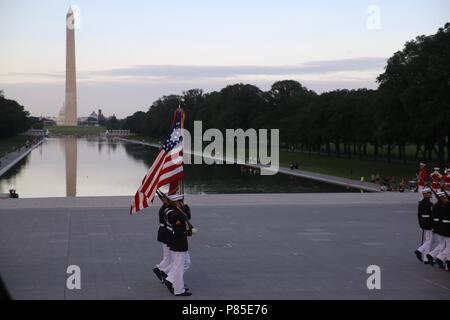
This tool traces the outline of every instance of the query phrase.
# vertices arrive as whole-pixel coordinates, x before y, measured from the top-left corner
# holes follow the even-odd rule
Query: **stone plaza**
[[[193,223],[200,232],[189,240],[192,264],[185,277],[195,299],[450,299],[450,273],[422,264],[416,260],[413,252],[422,240],[416,217],[417,193],[351,193],[345,194],[301,194],[187,195],[187,201],[193,212]],[[150,271],[161,258],[161,246],[156,241],[158,203],[136,215],[129,215],[130,197],[72,197],[64,198],[5,199],[0,202],[0,273],[13,299],[175,299]],[[381,290],[367,289],[367,268],[370,264],[381,267]],[[66,288],[67,268],[70,264],[81,268],[81,290]]]

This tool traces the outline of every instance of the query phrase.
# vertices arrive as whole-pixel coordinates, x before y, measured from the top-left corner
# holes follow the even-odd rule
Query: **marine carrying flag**
[[[183,139],[182,130],[184,126],[184,120],[185,116],[182,109],[179,108],[175,110],[170,131],[167,138],[161,147],[157,156],[144,178],[131,203],[130,214],[135,213],[149,206],[153,201],[157,189],[169,184],[171,189],[178,184],[178,181],[184,176],[183,165]]]

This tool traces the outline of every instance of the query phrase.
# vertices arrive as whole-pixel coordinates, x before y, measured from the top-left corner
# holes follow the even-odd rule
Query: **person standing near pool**
[[[432,196],[432,192],[430,188],[424,188],[421,193],[424,198],[419,202],[418,209],[418,219],[419,225],[422,230],[422,244],[415,252],[416,257],[422,262],[429,263],[429,261],[424,261],[424,257],[426,257],[430,252],[432,248],[433,238],[433,234],[432,230],[433,224],[433,215],[432,217],[433,209],[433,205],[431,201]]]

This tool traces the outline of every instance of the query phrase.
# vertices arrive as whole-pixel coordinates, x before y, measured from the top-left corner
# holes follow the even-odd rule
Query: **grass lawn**
[[[32,137],[23,135],[16,135],[16,136],[5,138],[0,138],[0,157],[4,155],[6,151],[7,152],[10,152],[17,148],[22,146],[25,145],[26,141],[28,140],[32,140],[36,137]]]
[[[338,158],[333,156],[319,155],[310,155],[302,153],[295,153],[284,151],[280,151],[280,166],[290,166],[291,163],[296,162],[299,164],[299,169],[348,178],[359,180],[361,176],[365,176],[365,181],[370,181],[371,174],[379,173],[381,177],[395,177],[398,183],[401,178],[405,178],[406,181],[415,179],[415,175],[418,168],[416,164],[412,163],[402,164],[404,163],[387,163],[386,160],[365,160],[342,158]]]
[[[406,160],[415,162],[416,149],[416,145],[410,144],[405,146],[405,150]],[[378,150],[378,157],[387,159],[387,146],[380,146]],[[374,152],[375,154],[375,149],[373,145],[369,144],[367,146],[367,156],[364,157],[369,159],[373,158]],[[391,159],[396,159],[398,156],[398,149],[395,145],[391,150]],[[436,155],[433,151],[432,156],[432,163],[438,160]],[[331,150],[333,154],[335,151],[335,146],[331,144]],[[322,153],[325,153],[325,146],[321,146]],[[341,153],[344,149],[342,143],[341,145]],[[444,153],[447,154],[447,149],[445,149]],[[421,152],[418,156],[421,157]],[[353,152],[353,146],[352,149]]]
[[[51,134],[62,135],[72,135],[79,134],[92,135],[104,133],[107,130],[106,127],[84,127],[76,126],[78,127],[64,126],[51,126],[47,127],[44,127],[44,131],[48,129]]]

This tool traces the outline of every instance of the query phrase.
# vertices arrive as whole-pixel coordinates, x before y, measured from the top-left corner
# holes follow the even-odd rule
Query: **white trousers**
[[[426,187],[424,186],[420,186],[419,184],[418,188],[419,200],[423,199],[422,190]]]
[[[436,257],[444,250],[446,245],[445,238],[438,234],[434,233],[433,236],[434,239],[436,239],[437,245],[432,250],[429,254],[434,258],[438,258]]]
[[[188,251],[182,252],[171,251],[172,259],[172,263],[168,274],[167,281],[171,282],[173,286],[174,290],[174,294],[180,294],[185,292],[184,278],[184,274],[189,267],[191,263],[190,256]]]
[[[184,272],[186,272],[189,268],[191,264],[191,260],[190,255],[188,251],[186,251],[185,259],[184,264]]]
[[[162,261],[158,264],[156,265],[159,269],[167,274],[170,269],[172,258],[171,252],[169,248],[166,244],[163,243],[162,245],[163,255]]]
[[[422,254],[422,258],[425,258],[427,254],[429,254],[432,248],[433,240],[433,234],[432,230],[423,230],[424,234],[424,239],[423,243],[417,250]]]
[[[450,261],[450,237],[443,237],[444,247],[444,248],[437,256],[437,258],[444,262],[446,261]]]

